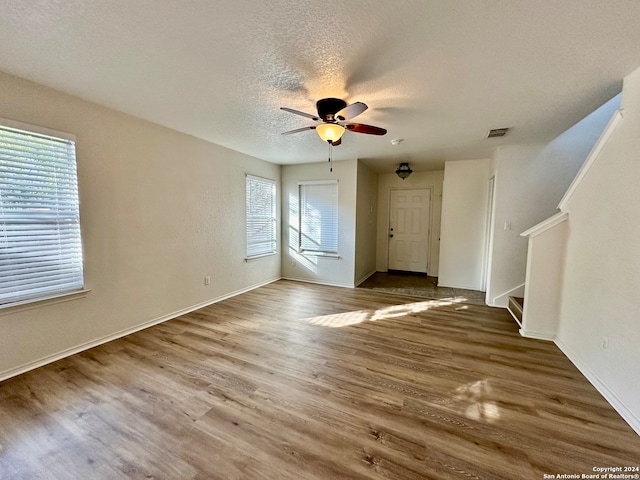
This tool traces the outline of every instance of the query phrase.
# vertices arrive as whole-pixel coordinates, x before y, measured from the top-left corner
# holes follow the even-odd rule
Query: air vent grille
[[[494,129],[490,130],[487,136],[487,138],[501,137],[505,136],[509,129],[510,128],[497,128],[499,129]]]

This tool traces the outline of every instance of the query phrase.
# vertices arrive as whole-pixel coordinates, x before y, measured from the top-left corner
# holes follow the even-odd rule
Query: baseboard
[[[0,373],[0,382],[10,378],[27,372],[89,349],[109,342],[137,332],[172,319],[210,305],[280,280],[280,277],[278,277],[224,295],[171,313],[148,321],[130,328],[102,337],[42,358],[15,368],[10,369]]]
[[[355,284],[350,284],[334,282],[321,281],[317,280],[302,278],[292,277],[288,276],[286,277],[282,277],[283,280],[288,280],[306,283],[311,283],[320,285],[340,287],[343,288],[355,288]]]
[[[364,276],[359,280],[358,279],[355,283],[355,287],[357,287],[363,283],[369,278],[375,274],[376,272],[376,270],[374,270]]]
[[[557,337],[555,337],[554,342],[566,356],[607,401],[621,416],[631,427],[640,436],[640,418],[620,400],[614,392],[607,387],[605,383],[600,380],[594,372]]]
[[[520,335],[526,338],[539,339],[537,340],[554,341],[555,339],[555,334],[548,334],[540,332],[536,332],[520,328],[519,331]]]

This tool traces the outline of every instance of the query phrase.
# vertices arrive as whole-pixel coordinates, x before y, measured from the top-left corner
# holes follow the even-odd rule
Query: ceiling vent
[[[494,129],[490,130],[487,136],[487,138],[501,137],[505,136],[509,129],[510,128],[500,128],[498,129]]]

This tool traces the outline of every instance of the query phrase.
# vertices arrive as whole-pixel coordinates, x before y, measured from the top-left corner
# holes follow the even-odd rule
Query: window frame
[[[44,242],[32,232],[38,231],[50,236],[54,230],[57,235],[47,240],[48,244],[53,240],[62,250],[58,254],[64,256],[72,252],[69,259],[44,260],[40,259],[27,265],[21,254],[16,261],[0,257],[8,263],[7,275],[1,285],[6,291],[5,298],[0,301],[0,310],[10,312],[16,307],[27,306],[41,302],[56,303],[63,297],[74,296],[88,292],[85,288],[84,261],[79,205],[79,183],[78,179],[76,137],[72,134],[0,117],[0,127],[3,131],[2,136],[9,136],[8,130],[17,133],[13,143],[5,143],[3,156],[0,160],[0,180],[4,180],[4,198],[10,190],[17,191],[19,196],[23,192],[16,188],[19,175],[10,171],[17,168],[26,169],[33,165],[36,175],[42,175],[54,185],[56,207],[64,203],[64,210],[52,209],[49,215],[37,211],[40,207],[27,207],[26,203],[38,197],[26,197],[25,205],[11,206],[11,200],[6,201],[0,198],[0,248],[22,249],[27,248],[10,233],[18,225],[25,225],[34,230],[24,237],[32,244],[34,238],[39,242]],[[18,287],[19,280],[8,280],[20,269],[33,276],[46,265],[55,264],[54,272],[67,272],[68,281],[59,281],[46,288],[42,282],[25,283]],[[52,162],[62,164],[62,176],[57,172],[53,174],[46,174],[47,168],[35,169],[43,166],[37,157],[46,147],[59,148],[66,144],[68,152],[60,157],[50,156]],[[30,146],[28,136],[38,138],[30,141],[41,144],[38,153],[25,152]],[[18,156],[29,159],[16,168]],[[21,151],[15,150],[21,141],[27,148]],[[30,209],[38,213],[30,215],[24,213]],[[55,182],[55,176],[67,177]],[[0,250],[0,254],[9,255],[9,251]],[[12,150],[17,152],[12,160]],[[60,193],[66,187],[66,194]],[[28,269],[33,269],[34,273],[30,274]],[[46,137],[52,138],[50,143]]]
[[[245,238],[246,242],[245,257],[246,261],[267,256],[276,255],[278,251],[277,211],[277,182],[272,179],[245,173]],[[271,243],[271,248],[265,249],[256,253],[250,253],[252,243],[250,239],[250,225],[253,219],[250,219],[250,207],[249,203],[250,195],[250,182],[259,183],[263,185],[268,185],[272,188],[271,207],[271,216],[255,216],[258,218],[263,218],[263,221],[269,221],[272,225],[272,237],[267,241]]]
[[[305,255],[322,256],[326,257],[339,258],[339,183],[336,178],[331,180],[325,180],[303,181],[298,182],[298,240],[297,244],[299,254]],[[334,223],[330,236],[333,237],[333,244],[328,247],[322,248],[324,243],[320,240],[320,244],[318,249],[308,248],[304,241],[305,231],[307,227],[311,222],[304,223],[304,219],[307,209],[305,203],[306,195],[302,192],[309,186],[330,186],[335,188],[334,198],[335,203],[332,207],[336,209],[333,213]]]

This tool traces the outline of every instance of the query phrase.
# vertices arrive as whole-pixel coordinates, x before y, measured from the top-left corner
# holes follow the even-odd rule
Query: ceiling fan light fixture
[[[317,125],[315,129],[318,134],[323,141],[328,142],[335,142],[339,140],[345,131],[344,127],[338,124],[334,123],[322,123]]]
[[[413,171],[410,167],[408,163],[404,162],[398,166],[398,167],[395,172],[402,180],[404,180],[410,176]]]

